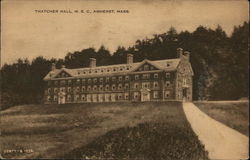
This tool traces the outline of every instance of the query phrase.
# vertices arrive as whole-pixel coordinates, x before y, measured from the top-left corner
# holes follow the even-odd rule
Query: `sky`
[[[38,56],[42,56],[46,58],[63,58],[69,52],[79,51],[86,48],[93,47],[98,49],[102,44],[113,53],[119,45],[127,47],[133,45],[137,39],[151,38],[153,34],[159,34],[168,31],[171,26],[175,27],[178,32],[186,30],[192,32],[200,25],[215,29],[219,24],[225,30],[228,35],[232,33],[234,26],[242,25],[244,21],[248,21],[248,4],[247,0],[170,0],[163,1],[137,0],[91,0],[87,0],[83,1],[77,0],[2,0],[1,5],[1,66],[5,63],[13,63],[19,58],[27,58],[30,60]],[[114,13],[94,13],[94,10],[114,10]],[[40,12],[43,10],[54,10],[54,13]],[[124,10],[129,13],[118,13],[117,10]],[[61,10],[71,11],[73,13],[62,13]],[[86,13],[88,9],[92,13]],[[82,9],[85,13],[80,13]],[[78,10],[78,13],[73,11]]]

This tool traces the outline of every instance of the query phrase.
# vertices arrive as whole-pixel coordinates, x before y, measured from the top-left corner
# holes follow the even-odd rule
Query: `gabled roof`
[[[140,62],[128,64],[106,65],[108,66],[99,66],[91,68],[85,68],[69,69],[65,68],[59,69],[53,70],[55,71],[50,71],[44,78],[44,80],[48,80],[55,79],[56,76],[63,71],[67,72],[67,73],[73,77],[83,77],[81,78],[88,77],[102,76],[109,75],[119,75],[126,74],[130,73],[134,71],[144,64],[147,63],[148,63],[154,66],[160,70],[171,71],[172,71],[176,70],[178,65],[180,61],[180,58],[176,58],[178,59],[174,59],[158,60],[154,61],[148,60],[146,59]]]

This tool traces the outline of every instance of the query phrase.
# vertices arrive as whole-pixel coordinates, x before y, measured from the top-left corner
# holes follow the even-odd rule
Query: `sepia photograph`
[[[244,0],[107,0],[1,0],[0,101],[0,159],[49,159],[94,160],[242,160],[249,159],[249,2]]]

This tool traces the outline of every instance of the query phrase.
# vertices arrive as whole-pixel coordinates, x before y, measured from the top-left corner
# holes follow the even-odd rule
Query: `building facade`
[[[153,61],[145,59],[141,62],[133,63],[133,54],[127,54],[127,63],[123,64],[103,66],[96,66],[96,59],[90,57],[90,64],[88,68],[69,69],[64,66],[57,70],[54,63],[52,65],[51,71],[43,78],[46,84],[44,91],[44,103],[49,104],[80,103],[103,102],[132,101],[155,101],[178,100],[183,100],[192,101],[192,83],[193,71],[189,60],[190,54],[189,52],[185,52],[180,48],[177,49],[178,58],[174,59],[159,60]]]

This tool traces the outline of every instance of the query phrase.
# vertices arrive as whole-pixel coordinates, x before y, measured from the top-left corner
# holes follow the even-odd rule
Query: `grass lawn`
[[[219,121],[232,128],[240,132],[245,135],[249,136],[249,130],[248,126],[249,120],[249,102],[247,101],[221,101],[215,102],[217,101],[210,101],[212,102],[206,101],[208,102],[195,102],[194,104],[200,108],[198,109],[200,109],[211,117],[218,121]]]
[[[93,159],[95,158],[136,159],[176,159],[207,159],[207,153],[192,130],[187,121],[180,102],[150,102],[148,103],[117,103],[109,104],[105,103],[99,104],[78,104],[56,105],[29,105],[17,106],[0,112],[1,129],[0,146],[1,155],[6,158],[86,158],[86,156]],[[20,150],[31,149],[33,153],[3,153],[9,149]]]

